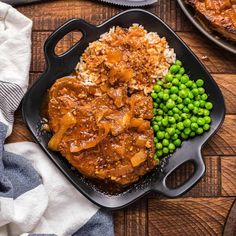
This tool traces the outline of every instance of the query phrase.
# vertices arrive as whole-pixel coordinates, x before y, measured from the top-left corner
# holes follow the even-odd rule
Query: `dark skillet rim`
[[[31,97],[28,97],[29,93],[27,92],[24,97],[22,103],[22,109],[23,119],[31,133],[34,139],[41,147],[53,162],[61,171],[78,191],[84,195],[88,199],[92,202],[101,207],[105,207],[105,208],[114,210],[123,208],[131,204],[142,197],[146,195],[150,192],[154,190],[153,185],[150,185],[145,188],[144,191],[140,192],[137,197],[122,205],[116,207],[110,206],[105,206],[97,202],[86,192],[81,188],[79,188],[77,183],[72,179],[64,168],[54,161],[50,154],[48,149],[35,137],[34,132],[27,121],[30,118],[26,116],[24,109],[25,109],[27,101]],[[213,83],[218,87],[217,83],[215,81],[202,63],[192,51],[174,31],[164,22],[160,18],[153,14],[145,10],[139,9],[129,9],[131,10],[124,11],[114,16],[101,24],[97,26],[95,25],[91,25],[97,28],[100,28],[114,19],[130,12],[143,12],[150,15],[154,17],[179,39],[182,44],[188,49],[193,57],[194,57],[204,70],[208,77],[211,81]],[[221,91],[219,90],[224,105],[222,108],[222,115],[221,120],[216,127],[212,127],[212,132],[198,145],[198,149],[201,153],[202,148],[209,139],[213,136],[223,123],[225,115],[225,104],[223,96]],[[48,64],[46,68],[41,75],[38,80],[42,77],[47,73],[49,69]],[[31,87],[32,88],[37,86],[37,81]],[[181,195],[190,190],[193,186],[189,188],[184,192]],[[72,18],[64,23],[74,20]],[[201,178],[204,175],[205,171],[201,174]],[[56,30],[60,29],[62,27],[58,27]]]
[[[232,46],[226,45],[231,43],[230,42],[222,36],[220,39],[221,40],[218,40],[214,37],[218,36],[213,34],[215,33],[210,33],[205,29],[204,28],[197,19],[194,18],[194,17],[187,8],[185,2],[184,4],[184,0],[177,0],[178,3],[184,13],[192,23],[193,23],[196,28],[208,38],[216,44],[221,47],[230,52],[234,54],[236,54],[236,44],[235,47],[232,43]]]

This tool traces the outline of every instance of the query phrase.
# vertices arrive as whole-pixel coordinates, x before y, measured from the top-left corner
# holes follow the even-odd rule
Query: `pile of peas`
[[[151,124],[155,134],[154,140],[155,146],[155,152],[154,159],[158,160],[159,158],[174,152],[176,148],[181,146],[182,141],[195,136],[200,135],[205,131],[209,131],[211,122],[210,111],[213,107],[212,103],[208,101],[208,96],[205,92],[204,86],[204,82],[201,78],[195,81],[191,80],[187,74],[185,74],[185,70],[180,60],[177,60],[170,68],[168,73],[163,80],[159,80],[154,86],[151,95],[153,99],[153,109],[154,117]]]

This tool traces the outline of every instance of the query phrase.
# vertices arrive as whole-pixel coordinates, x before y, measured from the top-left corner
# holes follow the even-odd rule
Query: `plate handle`
[[[159,182],[154,184],[152,189],[168,197],[176,197],[181,195],[187,191],[191,188],[201,179],[205,172],[205,164],[202,157],[201,152],[201,150],[198,146],[197,149],[192,142],[192,144],[188,144],[187,148],[182,148],[177,151],[176,154],[168,158],[166,166],[165,165],[163,172],[159,175],[161,175],[160,180]],[[192,162],[194,166],[194,172],[190,178],[185,182],[181,185],[175,188],[169,188],[166,183],[167,177],[183,164],[187,163],[188,162]]]
[[[44,45],[44,49],[47,65],[49,69],[52,65],[55,65],[57,69],[58,68],[62,67],[61,69],[65,70],[65,67],[67,67],[67,63],[69,64],[74,63],[75,67],[79,60],[79,57],[78,50],[83,47],[84,44],[85,46],[85,39],[88,34],[92,33],[95,26],[92,25],[81,19],[73,19],[68,21],[63,25],[56,30],[49,36]],[[81,38],[77,43],[64,53],[60,55],[56,55],[55,52],[55,48],[58,42],[66,35],[73,31],[79,31],[83,34]]]

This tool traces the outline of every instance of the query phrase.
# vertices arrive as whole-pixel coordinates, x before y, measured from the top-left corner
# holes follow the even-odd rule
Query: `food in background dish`
[[[51,88],[49,92],[48,112],[49,116],[49,125],[53,135],[48,145],[51,150],[58,151],[77,169],[87,177],[115,183],[122,186],[135,182],[142,176],[153,169],[159,162],[154,159],[154,134],[150,124],[153,117],[153,102],[150,94],[156,81],[163,78],[167,73],[170,66],[175,60],[174,50],[170,49],[165,38],[160,38],[156,33],[148,32],[141,26],[134,25],[127,29],[115,27],[96,41],[91,43],[84,53],[73,75],[65,78],[58,79]]]
[[[236,1],[234,0],[224,0],[220,1],[210,0],[186,0],[186,3],[191,5],[196,11],[196,16],[202,24],[206,27],[218,32],[226,38],[227,38],[233,41],[236,41]]]

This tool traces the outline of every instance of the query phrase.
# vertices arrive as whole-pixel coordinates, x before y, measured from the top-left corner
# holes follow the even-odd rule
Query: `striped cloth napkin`
[[[6,137],[11,135],[14,117],[14,113],[27,89],[31,56],[31,36],[32,22],[9,5],[0,2],[0,236],[50,235],[67,236],[114,236],[112,216],[110,212],[106,211],[96,206],[79,193],[60,172],[35,143],[27,142],[22,142],[4,145]]]

